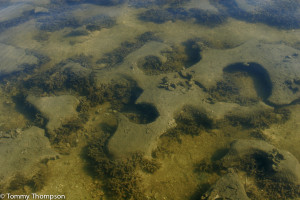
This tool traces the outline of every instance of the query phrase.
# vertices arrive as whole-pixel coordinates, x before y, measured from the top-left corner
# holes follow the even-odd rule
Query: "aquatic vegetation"
[[[87,3],[99,5],[110,6],[112,6],[120,4],[124,2],[124,0],[64,0],[66,3],[71,4],[76,4]]]
[[[108,67],[112,67],[117,64],[121,63],[127,55],[128,55],[132,52],[141,47],[146,43],[150,41],[157,41],[160,39],[152,32],[145,32],[137,37],[135,41],[131,42],[127,41],[121,43],[121,46],[115,49],[111,52],[107,53],[104,57],[99,59],[97,62],[97,64],[105,64],[107,68]]]
[[[29,177],[27,177],[20,173],[17,173],[12,179],[6,189],[10,192],[29,192],[27,191],[29,188],[31,191],[32,192],[36,192],[42,190],[45,185],[47,181],[49,176],[49,172],[46,166],[42,164],[41,163],[40,168],[31,178]],[[24,188],[27,188],[27,190],[26,189]]]
[[[49,172],[46,166],[41,166],[40,170],[33,176],[29,182],[29,184],[32,188],[34,192],[36,192],[42,190],[48,180],[49,174]]]
[[[253,24],[244,22],[259,22],[282,28],[299,28],[299,5],[291,0],[271,0],[259,2],[252,0],[207,0],[199,2],[195,0],[60,0],[30,1],[29,11],[17,13],[15,18],[0,22],[1,44],[22,50],[36,59],[36,64],[18,64],[20,71],[6,75],[0,75],[0,93],[3,98],[0,102],[1,115],[0,128],[5,129],[0,135],[2,140],[14,139],[21,128],[34,126],[41,127],[40,132],[53,154],[52,160],[59,153],[65,155],[62,159],[75,159],[77,164],[78,159],[87,158],[88,165],[84,172],[79,164],[75,175],[68,184],[67,173],[63,173],[64,192],[71,192],[75,182],[80,195],[93,199],[98,198],[138,200],[149,199],[200,199],[214,182],[233,167],[239,175],[250,199],[289,199],[299,197],[300,186],[274,176],[276,162],[282,159],[281,155],[258,152],[236,162],[226,163],[224,158],[230,150],[226,148],[229,142],[237,138],[253,138],[278,142],[299,157],[299,151],[296,144],[291,142],[295,135],[297,112],[299,100],[300,80],[297,71],[298,56],[297,43],[297,31],[282,31],[259,24]],[[0,187],[0,193],[10,192],[20,194],[42,190],[51,192],[53,185],[47,185],[49,173],[46,167],[27,173],[23,170],[9,181]],[[38,99],[63,96],[68,95],[76,99],[76,103],[59,101],[47,108],[67,112],[67,106],[72,105],[73,115],[69,118],[58,117],[55,128],[48,127],[51,117],[28,104],[37,105],[28,100],[31,95]],[[106,46],[102,42],[105,37],[118,37],[119,47],[103,55]],[[137,37],[122,41],[131,29],[145,32]],[[28,3],[18,0],[0,0],[0,6],[23,4]],[[63,160],[57,162],[52,170],[66,170]],[[54,49],[69,42],[75,45],[61,49],[61,55]],[[25,34],[20,33],[9,34],[9,27],[18,30],[24,28]],[[152,153],[152,157],[134,150],[148,152],[159,145]],[[6,111],[15,111],[16,115],[8,116],[6,121]],[[200,183],[194,197],[188,197],[196,187]],[[185,22],[186,30],[175,32]],[[15,27],[28,21],[28,27]],[[34,157],[30,155],[20,160],[26,161]],[[65,56],[77,54],[60,62]],[[42,47],[46,55],[38,54]],[[3,156],[11,155],[18,160],[18,156],[3,153]],[[52,63],[47,55],[54,57]],[[8,120],[14,125],[6,126]],[[167,39],[162,41],[157,35]],[[20,129],[8,129],[14,126]],[[234,63],[227,66],[223,63]],[[34,150],[41,149],[38,145]],[[31,29],[35,24],[37,29]],[[13,56],[17,59],[23,56]],[[7,166],[9,172],[13,169]]]
[[[80,55],[75,55],[75,56],[68,59],[67,60],[66,62],[70,62],[69,61],[80,64],[82,67],[87,68],[92,68],[93,64],[92,59],[93,57],[92,56],[88,56],[84,54],[78,54]],[[67,74],[71,73],[70,72],[69,70]],[[82,73],[84,73],[83,71]]]
[[[82,128],[85,121],[85,120],[80,118],[76,118],[76,119],[69,121],[61,126],[61,127],[53,131],[55,132],[51,133],[48,133],[48,136],[52,144],[59,144],[64,143],[62,144],[67,144],[67,143],[72,147],[76,146],[76,137],[75,132]]]
[[[213,121],[206,114],[206,113],[193,106],[186,106],[176,115],[175,119],[177,126],[166,131],[161,137],[170,137],[174,138],[178,141],[181,142],[180,135],[186,134],[191,135],[199,135],[203,130],[210,129],[213,127]]]
[[[39,42],[48,41],[48,40],[50,36],[51,35],[47,32],[45,31],[42,31],[38,32],[35,36],[34,34],[33,39]]]
[[[251,1],[245,3],[244,1],[240,2],[239,0],[231,0],[225,1],[219,0],[217,1],[210,1],[215,5],[225,12],[227,12],[230,16],[235,18],[253,23],[259,22],[264,23],[268,25],[280,28],[287,29],[299,28],[300,24],[299,18],[297,14],[299,7],[299,3],[295,1],[283,0],[275,0],[269,1],[265,3],[259,3],[251,0]]]
[[[223,14],[217,13],[212,13],[212,12],[199,9],[191,9],[188,11],[190,16],[196,19],[196,23],[207,26],[212,27],[219,25],[223,23],[227,20],[227,16]]]
[[[184,20],[186,19],[188,14],[185,10],[181,9],[176,10],[178,9],[168,8],[170,9],[151,9],[147,10],[144,12],[139,14],[139,19],[143,21],[149,22],[153,22],[159,24],[166,23],[164,22],[170,21],[174,21],[180,19],[180,20]]]
[[[65,36],[72,36],[87,35],[89,31],[93,31],[100,30],[103,28],[110,28],[116,25],[116,20],[110,16],[101,14],[89,17],[82,19],[73,15],[69,10],[75,9],[69,5],[62,1],[58,2],[54,2],[49,5],[56,5],[49,8],[50,12],[40,16],[38,16],[36,25],[39,29],[43,31],[52,32],[60,30],[66,27],[72,28],[76,29],[80,27],[84,27],[86,29],[78,30],[73,30]]]
[[[100,177],[105,179],[104,183],[105,183],[106,192],[111,195],[117,199],[144,199],[145,197],[139,187],[139,184],[141,180],[140,176],[135,172],[140,168],[145,171],[150,173],[154,173],[158,169],[160,165],[158,162],[149,160],[144,158],[142,154],[138,153],[133,154],[132,157],[124,160],[116,160],[113,158],[111,158],[107,150],[107,144],[108,140],[115,130],[117,128],[112,128],[111,132],[98,132],[90,142],[88,146],[87,154],[90,159],[95,171]]]
[[[69,33],[64,36],[67,37],[75,37],[82,36],[86,36],[90,33],[88,31],[84,30],[74,30]]]
[[[35,17],[35,13],[34,10],[30,10],[28,11],[24,11],[21,16],[17,17],[18,18],[8,19],[10,20],[0,22],[0,33],[8,29],[9,28],[17,26],[30,20],[34,18]]]
[[[160,6],[166,6],[177,7],[183,5],[191,0],[129,0],[130,5],[132,5],[139,8],[142,7]]]
[[[62,90],[65,82],[67,78],[62,72],[58,70],[59,69],[55,67],[51,69],[44,72],[33,74],[29,80],[24,81],[24,87],[27,89],[32,89],[37,88],[37,89],[47,93],[53,93],[54,91],[58,91]]]
[[[265,198],[270,199],[283,199],[296,198],[300,196],[300,187],[292,183],[286,182],[282,180],[275,180],[271,177],[274,172],[271,166],[274,164],[270,157],[262,152],[258,152],[246,158],[244,158],[236,167],[247,172],[249,176],[254,176],[257,186],[259,189],[247,191],[248,197],[256,198],[261,195]]]
[[[111,17],[104,15],[97,15],[83,21],[83,24],[85,24],[86,30],[91,31],[101,30],[103,28],[110,28],[116,25],[116,20]]]
[[[108,101],[112,103],[114,109],[120,110],[124,105],[129,104],[133,104],[138,96],[140,95],[142,91],[133,80],[129,80],[123,79],[125,80],[120,80],[116,82],[112,82],[111,84],[105,85],[104,84],[98,87],[94,87],[88,88],[88,93],[87,98],[91,103],[92,107],[94,105],[101,104],[104,102]]]
[[[212,13],[214,12],[198,9],[189,9],[189,10],[182,8],[171,7],[169,8],[153,8],[146,10],[146,11],[139,14],[139,19],[143,21],[149,22],[153,22],[159,24],[166,23],[164,22],[170,21],[175,22],[173,21],[180,20],[187,21],[192,19],[196,19],[196,23],[210,27],[213,27],[221,24],[225,22],[227,18],[227,16],[223,14],[217,13]]]
[[[25,186],[29,184],[29,181],[24,175],[20,174],[16,174],[10,183],[8,188],[9,190],[13,190],[14,191],[19,190],[23,191]]]
[[[233,102],[237,103],[241,105],[250,105],[254,104],[258,102],[258,99],[244,97],[240,95],[240,89],[238,85],[231,79],[229,77],[225,77],[225,80],[217,82],[217,85],[209,90],[209,92],[212,98],[212,102],[218,101]]]
[[[174,46],[172,50],[170,50],[162,51],[161,54],[167,58],[167,60],[163,62],[161,61],[159,57],[151,55],[147,56],[139,61],[138,63],[138,67],[143,70],[143,72],[147,75],[155,75],[167,73],[172,72],[178,72],[185,68],[187,68],[200,61],[201,57],[200,53],[201,51],[200,47],[196,42],[196,40],[192,39],[190,39],[183,43],[182,45],[178,46]]]
[[[75,28],[77,28],[81,26],[83,24],[80,24],[79,20],[74,17],[70,16],[67,15],[63,13],[58,13],[60,14],[56,14],[48,16],[41,17],[37,19],[37,25],[40,30],[45,31],[52,32],[60,30],[66,27]]]
[[[158,71],[169,70],[162,67],[162,62],[159,57],[155,56],[146,56],[141,63],[139,63],[140,68],[144,71],[145,74],[152,75],[158,75],[155,73],[161,73]]]
[[[254,113],[246,115],[240,116],[231,115],[227,115],[226,118],[233,126],[237,126],[240,125],[247,128],[257,128],[261,129],[268,128],[273,124],[278,123],[282,123],[286,122],[289,118],[291,112],[287,109],[281,108],[280,109],[276,109],[273,111],[264,111],[264,110]]]

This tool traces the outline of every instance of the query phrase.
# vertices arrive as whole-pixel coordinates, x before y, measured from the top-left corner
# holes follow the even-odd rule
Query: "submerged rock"
[[[300,17],[299,13],[300,7],[299,1],[287,0],[270,0],[266,1],[244,0],[229,0],[225,1],[215,1],[225,7],[227,12],[233,17],[243,20],[251,22],[261,22],[273,26],[281,28],[289,29],[298,28],[300,27]]]
[[[0,174],[0,182],[3,183],[17,173],[21,171],[25,174],[29,174],[33,172],[36,166],[41,160],[46,159],[55,159],[58,155],[51,147],[48,139],[45,135],[44,130],[34,126],[24,131],[21,131],[19,135],[15,138],[1,138],[0,143],[0,155],[1,153],[0,162],[1,167]]]
[[[30,66],[31,65],[38,64],[38,58],[28,53],[27,53],[25,49],[18,48],[13,46],[0,43],[0,61],[1,59],[0,66],[0,76],[1,76],[15,72],[17,72],[21,71],[26,67]]]
[[[29,103],[33,105],[42,115],[44,117],[48,120],[46,127],[49,132],[51,132],[59,128],[65,123],[77,117],[77,113],[76,109],[79,103],[79,100],[73,96],[67,95],[48,97],[37,97],[29,95],[26,99]]]
[[[230,71],[239,72],[244,72],[251,76],[257,85],[256,89],[260,90],[264,89],[264,91],[260,91],[260,93],[265,93],[262,96],[263,100],[279,105],[285,104],[289,104],[300,98],[300,86],[296,80],[300,80],[300,72],[299,68],[300,58],[300,51],[291,47],[281,44],[269,44],[254,40],[252,40],[234,48],[225,50],[211,49],[202,52],[202,60],[188,69],[195,72],[194,79],[202,85],[205,89],[210,89],[216,86],[218,82],[222,80],[224,72]]]
[[[300,185],[300,165],[298,161],[291,153],[284,150],[278,149],[272,145],[264,141],[256,140],[235,140],[231,145],[230,151],[228,153],[222,160],[224,167],[232,167],[236,165],[239,167],[241,162],[247,164],[249,159],[253,159],[254,163],[253,163],[257,168],[256,170],[260,171],[264,177],[276,181],[280,181],[286,183],[290,183],[296,185]]]
[[[222,199],[235,200],[249,200],[249,199],[246,194],[244,187],[240,179],[236,173],[231,170],[227,174],[221,177],[212,187],[201,199],[210,200]]]
[[[214,104],[207,102],[209,95],[202,87],[195,83],[193,70],[183,69],[178,75],[178,72],[170,72],[162,74],[149,75],[142,70],[139,66],[139,61],[148,56],[154,56],[165,62],[166,58],[161,52],[172,49],[164,43],[150,41],[143,46],[125,57],[123,62],[112,68],[102,70],[93,74],[93,80],[95,87],[99,88],[103,85],[109,84],[116,81],[127,80],[133,80],[141,90],[131,103],[135,105],[151,105],[148,108],[156,111],[147,113],[151,115],[155,113],[155,117],[144,123],[136,123],[129,118],[128,114],[120,112],[118,126],[115,132],[109,140],[107,146],[110,154],[117,158],[124,157],[128,157],[137,151],[150,155],[152,150],[156,147],[157,140],[167,129],[172,128],[176,125],[174,118],[178,112],[182,111],[185,106],[191,106],[197,108],[206,116],[208,121],[212,121],[212,126],[229,114],[238,111],[244,114],[250,114],[258,110],[272,109],[262,102],[249,108],[235,103],[218,102]],[[164,85],[170,83],[171,89],[165,89],[162,85],[162,80]],[[124,84],[119,84],[122,89]]]

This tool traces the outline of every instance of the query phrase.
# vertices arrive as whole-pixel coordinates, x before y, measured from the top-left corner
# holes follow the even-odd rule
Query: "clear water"
[[[0,199],[25,199],[26,194],[31,199],[51,197],[35,195],[54,195],[58,199],[144,199],[169,200],[220,199],[300,199],[300,193],[300,111],[300,2],[288,0],[162,0],[1,0],[0,5],[0,96]]]

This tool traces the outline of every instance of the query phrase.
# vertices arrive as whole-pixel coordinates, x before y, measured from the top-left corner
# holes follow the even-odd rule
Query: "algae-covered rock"
[[[202,60],[188,69],[195,72],[194,79],[200,83],[204,88],[209,89],[215,87],[219,81],[223,79],[224,72],[241,72],[246,73],[256,81],[258,79],[256,88],[261,89],[265,88],[265,91],[261,91],[261,93],[265,93],[262,98],[274,104],[288,104],[300,98],[300,86],[297,81],[300,80],[300,72],[299,68],[300,58],[300,51],[291,47],[281,44],[269,44],[254,40],[251,40],[235,48],[226,50],[211,49],[202,52]]]
[[[244,187],[240,179],[236,173],[231,170],[227,174],[221,177],[212,187],[201,199],[210,200],[222,199],[235,200],[249,200],[249,199],[246,194]]]
[[[289,0],[270,0],[266,1],[246,0],[229,0],[225,1],[215,1],[225,7],[227,12],[233,17],[243,20],[251,22],[259,22],[267,24],[273,26],[281,28],[288,29],[299,28],[300,24],[299,12],[300,8],[299,5],[299,1]]]
[[[51,148],[50,143],[48,139],[45,135],[45,131],[42,129],[34,126],[30,128],[23,131],[15,138],[1,138],[0,143],[0,155],[1,153],[0,162],[1,167],[0,174],[0,182],[4,182],[13,176],[20,171],[25,174],[27,173],[29,174],[33,172],[36,164],[40,162],[43,159],[55,159],[58,154]]]
[[[163,52],[172,50],[171,47],[163,43],[151,41],[131,53],[125,57],[123,62],[109,69],[104,69],[93,74],[93,82],[96,88],[101,88],[101,86],[117,82],[120,88],[130,87],[130,84],[122,84],[130,80],[135,82],[137,87],[140,88],[140,92],[135,95],[126,95],[132,97],[130,103],[134,105],[151,105],[151,108],[157,111],[156,117],[145,123],[135,123],[140,120],[134,120],[128,119],[131,115],[124,113],[119,115],[118,127],[115,132],[107,143],[109,152],[116,157],[129,157],[133,152],[140,151],[148,155],[156,146],[157,139],[168,129],[176,126],[175,117],[178,112],[185,112],[182,108],[189,106],[201,111],[201,116],[205,116],[200,124],[204,124],[206,120],[210,122],[207,127],[213,128],[218,122],[229,116],[242,120],[250,118],[260,112],[273,112],[273,108],[260,101],[254,103],[250,106],[242,106],[236,103],[226,102],[219,102],[211,103],[209,99],[211,99],[206,87],[213,82],[222,78],[223,68],[227,66],[220,64],[220,70],[217,66],[217,73],[211,66],[208,70],[206,65],[202,65],[203,60],[187,69],[182,69],[180,73],[176,72],[160,73],[147,74],[139,65],[139,61],[150,56],[166,62],[167,58]],[[265,116],[264,114],[261,118],[256,117],[252,122],[254,126],[258,120]],[[121,90],[116,88],[106,94],[115,93]],[[209,62],[222,62],[218,59],[214,59]],[[206,73],[211,73],[211,76],[201,76]],[[267,125],[274,121],[266,121]],[[219,52],[226,54],[227,50]],[[122,95],[112,96],[115,98]],[[133,92],[135,90],[125,90]]]
[[[77,117],[77,113],[76,109],[78,104],[79,104],[79,100],[73,96],[67,95],[56,96],[50,97],[37,97],[29,95],[26,99],[29,103],[33,105],[42,115],[44,117],[48,120],[46,127],[49,132],[51,132],[61,127],[61,125],[76,118]]]
[[[256,163],[252,163],[258,168],[255,170],[262,172],[261,176],[262,175],[269,179],[276,181],[281,181],[286,183],[290,183],[296,185],[300,185],[300,165],[298,161],[290,152],[283,150],[278,149],[272,145],[264,141],[256,140],[235,140],[231,145],[230,151],[228,153],[222,160],[225,167],[231,167],[239,163],[248,163],[250,158]]]

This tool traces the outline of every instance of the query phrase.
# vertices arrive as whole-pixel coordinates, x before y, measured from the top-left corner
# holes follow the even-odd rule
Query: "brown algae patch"
[[[167,59],[163,61],[158,57],[153,55],[146,56],[138,62],[138,67],[143,70],[143,72],[147,75],[156,75],[173,72],[178,72],[183,69],[187,68],[200,61],[201,59],[200,53],[201,51],[200,47],[197,43],[197,40],[189,39],[191,40],[184,41],[182,45],[173,47],[172,50],[165,51],[161,51],[162,55]]]

